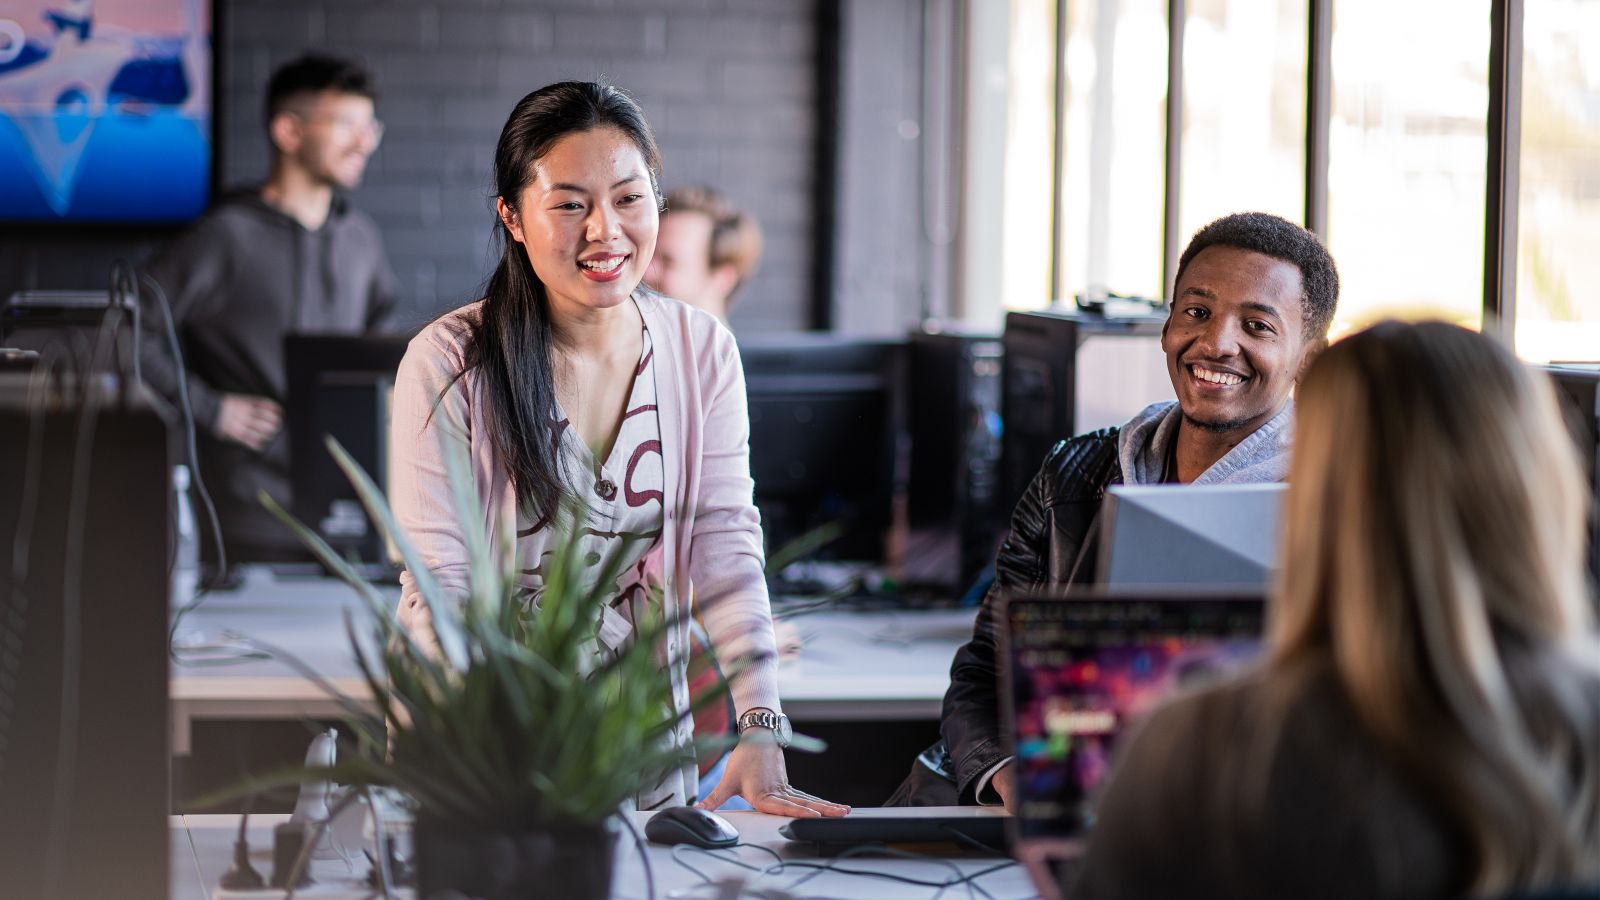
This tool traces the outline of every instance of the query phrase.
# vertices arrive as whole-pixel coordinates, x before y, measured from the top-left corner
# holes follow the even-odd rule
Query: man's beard
[[[1255,417],[1251,417],[1239,419],[1227,419],[1206,421],[1194,417],[1185,411],[1181,414],[1185,423],[1205,431],[1216,433],[1225,433],[1239,429],[1250,423]]]
[[[299,160],[302,169],[320,186],[329,188],[337,192],[351,192],[359,187],[365,172],[365,166],[355,176],[352,182],[347,183],[337,172],[334,164],[326,164],[319,156]]]
[[[335,191],[347,193],[356,190],[360,185],[363,176],[359,175],[352,181],[348,183],[330,170],[324,169],[313,172],[313,176],[318,183]]]

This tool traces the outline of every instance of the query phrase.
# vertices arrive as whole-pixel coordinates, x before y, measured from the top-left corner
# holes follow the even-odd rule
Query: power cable
[[[176,388],[184,429],[186,452],[192,475],[192,482],[202,502],[214,542],[219,578],[227,571],[226,553],[219,518],[199,465],[194,417],[187,386],[187,372],[170,303],[161,285],[146,273],[141,272],[139,278],[155,296],[161,309],[168,345],[176,370]],[[175,635],[183,617],[201,604],[209,589],[209,584],[202,583],[197,589],[195,597],[175,612],[170,634]]]

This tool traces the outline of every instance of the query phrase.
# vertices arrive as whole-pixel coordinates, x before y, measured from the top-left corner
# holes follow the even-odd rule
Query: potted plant
[[[380,490],[335,440],[327,444],[377,525],[398,548],[432,617],[432,640],[409,632],[397,622],[392,605],[314,533],[263,494],[261,498],[327,566],[365,598],[372,641],[362,642],[354,617],[345,614],[353,652],[377,709],[340,696],[359,748],[323,771],[300,768],[253,784],[280,783],[312,776],[343,784],[394,787],[414,801],[419,898],[452,892],[488,900],[526,896],[605,897],[609,892],[616,835],[615,816],[624,801],[681,763],[686,748],[672,746],[667,736],[681,714],[673,709],[671,682],[661,669],[657,644],[669,623],[662,615],[636,624],[635,639],[617,651],[602,651],[596,640],[597,623],[618,573],[615,563],[604,564],[599,580],[587,583],[572,527],[544,563],[544,590],[536,613],[518,598],[511,523],[502,523],[499,546],[490,547],[464,453],[445,454],[471,562],[469,595],[448,597],[399,528]],[[697,702],[718,702],[717,690]]]

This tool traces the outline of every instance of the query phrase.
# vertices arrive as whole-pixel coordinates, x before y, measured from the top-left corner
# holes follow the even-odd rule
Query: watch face
[[[789,720],[787,716],[780,715],[777,718],[776,726],[774,730],[776,740],[780,747],[787,747],[790,743],[792,739],[792,728]]]

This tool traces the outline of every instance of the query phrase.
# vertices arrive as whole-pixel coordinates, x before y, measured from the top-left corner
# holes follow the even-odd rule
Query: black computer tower
[[[909,337],[909,395],[911,444],[906,513],[910,528],[906,573],[907,580],[962,589],[992,560],[1004,521],[998,504],[1001,446],[1000,412],[1002,345],[997,334],[917,333]]]
[[[1051,448],[1059,441],[1076,436],[1084,426],[1077,415],[1083,388],[1100,389],[1092,380],[1096,373],[1078,371],[1079,349],[1090,339],[1140,338],[1150,344],[1159,336],[1165,316],[1110,317],[1078,312],[1039,311],[1007,313],[1002,339],[1004,354],[1001,409],[1003,429],[999,502],[1008,513],[1025,491]],[[1138,409],[1131,407],[1124,411],[1130,416]]]
[[[111,897],[152,900],[169,896],[169,800],[168,635],[174,535],[172,521],[175,419],[166,408],[125,400],[114,380],[91,379],[87,415],[79,378],[40,392],[26,372],[0,375],[0,560],[0,776],[0,895],[7,897]]]

